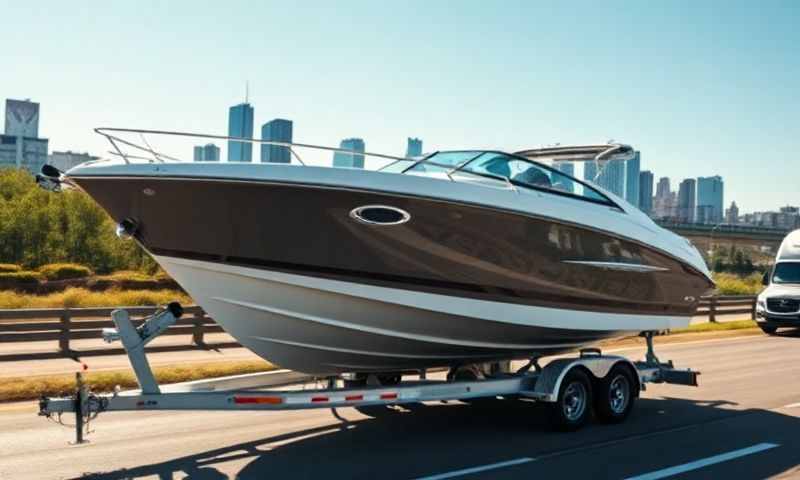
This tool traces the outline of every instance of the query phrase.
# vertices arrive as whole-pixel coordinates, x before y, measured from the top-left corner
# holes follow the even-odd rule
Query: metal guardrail
[[[90,339],[100,339],[103,328],[114,328],[110,319],[111,313],[116,308],[71,308],[67,309],[28,309],[0,310],[0,344],[51,341],[57,341],[58,349],[51,351],[26,353],[14,352],[5,353],[0,351],[0,360],[40,359],[125,353],[122,348],[99,348],[76,350],[72,348],[71,340]],[[184,315],[162,335],[186,335],[191,337],[191,342],[177,345],[147,347],[152,351],[175,351],[200,348],[223,348],[241,346],[235,342],[205,343],[205,334],[225,332],[198,305],[184,308]],[[708,316],[710,322],[716,322],[719,315],[748,314],[755,320],[756,296],[714,296],[702,298],[696,316]],[[134,324],[138,325],[143,317],[150,315],[156,311],[157,307],[117,307],[126,309],[134,319]]]
[[[125,352],[120,348],[104,348],[100,347],[78,350],[72,348],[71,340],[90,339],[100,339],[103,328],[114,328],[110,318],[111,312],[117,308],[125,308],[133,318],[133,323],[138,326],[143,318],[156,312],[157,307],[117,307],[113,308],[26,309],[0,309],[0,344],[51,341],[56,341],[58,346],[57,350],[40,352],[0,352],[0,360],[38,359],[113,354]],[[235,342],[226,342],[206,343],[205,334],[225,332],[198,306],[184,307],[184,315],[162,335],[189,335],[192,342],[182,345],[156,346],[147,347],[151,351],[174,351],[201,348],[205,349],[235,347],[240,345]]]
[[[709,318],[709,322],[715,323],[717,320],[717,316],[722,315],[745,314],[749,313],[752,320],[756,320],[756,302],[757,296],[754,295],[750,296],[713,296],[700,298],[700,306],[695,316],[703,316],[707,315]]]

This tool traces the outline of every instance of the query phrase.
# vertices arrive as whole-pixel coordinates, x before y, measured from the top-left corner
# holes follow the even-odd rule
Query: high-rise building
[[[206,161],[220,161],[220,148],[212,143],[208,144],[194,147],[194,152],[193,159],[195,162]]]
[[[724,184],[721,176],[714,176],[710,177],[699,177],[697,180],[697,210],[698,208],[697,222],[701,223],[715,224],[723,222],[723,194]]]
[[[696,200],[696,179],[685,179],[680,183],[678,195],[678,219],[683,222],[692,223],[695,221]]]
[[[274,119],[262,125],[261,134],[261,139],[263,140],[288,143],[292,143],[293,133],[293,121],[285,119]],[[291,163],[291,153],[289,148],[284,146],[265,144],[261,144],[261,163]]]
[[[5,134],[12,136],[38,138],[39,110],[39,104],[28,100],[19,100],[7,99],[5,113]]]
[[[230,107],[229,112],[228,136],[233,137],[246,138],[253,139],[253,126],[254,108],[248,103],[243,103]],[[239,142],[228,140],[228,162],[252,162],[252,142]]]
[[[654,176],[652,172],[646,170],[639,173],[639,201],[638,206],[643,212],[649,215],[653,215],[653,188]]]
[[[635,150],[633,157],[625,161],[625,198],[628,203],[641,208],[640,201],[640,152]]]
[[[587,162],[584,167],[584,179],[592,182],[620,197],[624,199],[625,165],[625,160],[612,160],[604,163],[598,177],[597,173],[598,171],[596,162]]]
[[[418,138],[413,138],[409,137],[407,140],[407,145],[406,158],[421,156],[423,147],[422,140]]]
[[[357,153],[335,152],[333,159],[333,167],[364,168],[364,158],[365,144],[362,138],[349,138],[341,141],[340,146],[341,149],[348,150],[355,152],[360,152],[361,154]]]
[[[729,208],[726,212],[726,222],[729,224],[734,225],[739,223],[739,209],[735,201],[732,202]]]
[[[671,191],[670,185],[670,181],[668,177],[661,177],[657,185],[656,193],[656,197],[660,197],[668,195]]]
[[[555,161],[552,166],[557,170],[562,172],[571,177],[574,177],[575,164],[570,161]],[[562,179],[556,178],[553,183],[554,186],[562,190],[572,193],[574,193],[575,186],[574,182],[570,181],[567,179]]]
[[[47,161],[49,140],[38,137],[39,103],[7,99],[6,103],[5,120],[5,134],[0,135],[0,167],[9,167],[24,168],[33,173],[38,173],[42,167]]]
[[[66,171],[82,163],[90,161],[98,160],[99,157],[93,156],[86,153],[80,153],[69,151],[53,151],[47,158],[47,163],[62,171]]]

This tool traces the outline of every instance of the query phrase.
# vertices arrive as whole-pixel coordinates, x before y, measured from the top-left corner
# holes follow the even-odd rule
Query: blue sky
[[[0,98],[30,98],[42,104],[41,134],[51,139],[51,148],[106,152],[106,144],[90,130],[100,125],[226,133],[227,107],[244,99],[244,83],[249,80],[257,127],[273,117],[293,118],[296,141],[331,145],[350,135],[364,137],[369,151],[403,154],[407,135],[423,137],[426,149],[488,147],[508,150],[554,143],[604,142],[612,138],[636,145],[642,152],[642,168],[673,179],[719,174],[725,178],[725,205],[735,199],[743,211],[774,209],[784,204],[800,204],[796,143],[800,135],[800,27],[800,2],[676,1],[650,2],[413,1],[409,2],[253,2],[147,1],[26,2],[2,0]]]

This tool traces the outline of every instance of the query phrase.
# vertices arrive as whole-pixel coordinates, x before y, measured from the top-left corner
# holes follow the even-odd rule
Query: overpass
[[[655,220],[658,225],[692,241],[701,252],[706,252],[717,246],[734,246],[741,247],[746,246],[757,248],[768,247],[771,251],[775,252],[783,239],[791,230],[786,229],[726,224],[710,224],[684,223],[667,220]]]

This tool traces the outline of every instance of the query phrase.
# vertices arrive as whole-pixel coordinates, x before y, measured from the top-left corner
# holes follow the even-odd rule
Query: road
[[[592,425],[574,434],[549,431],[542,406],[506,400],[482,408],[457,402],[428,404],[393,410],[381,409],[366,415],[351,409],[338,409],[338,418],[328,410],[277,412],[229,412],[207,413],[181,412],[106,413],[94,422],[91,444],[68,446],[74,432],[34,416],[33,406],[0,408],[0,479],[81,477],[108,479],[339,478],[425,479],[528,478],[660,478],[683,471],[679,478],[731,478],[800,477],[800,336],[753,336],[657,346],[659,357],[703,371],[700,388],[659,385],[649,386],[628,421],[620,425]],[[642,349],[634,348],[620,353],[635,359],[643,355]]]

